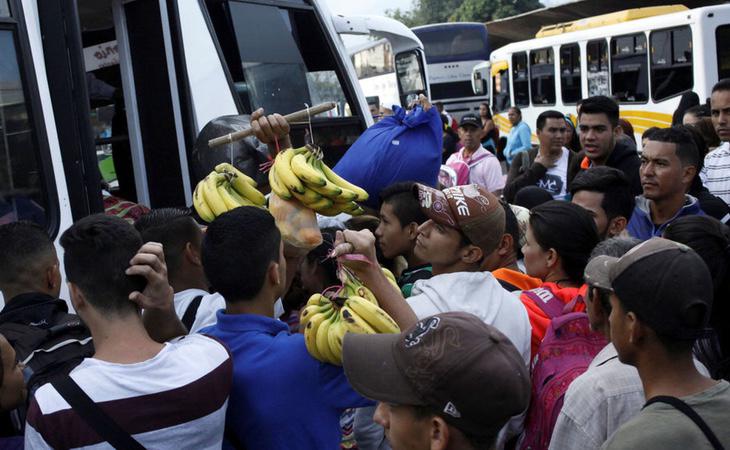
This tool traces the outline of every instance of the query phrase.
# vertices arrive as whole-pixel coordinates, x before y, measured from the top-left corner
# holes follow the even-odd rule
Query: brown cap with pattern
[[[401,334],[378,334],[372,335],[346,334],[343,346],[343,364],[345,372],[353,388],[364,396],[379,401],[403,405],[428,407],[450,424],[468,434],[479,436],[495,436],[511,417],[521,413],[527,408],[530,396],[530,380],[528,371],[520,354],[508,338],[496,329],[470,313],[452,312],[425,318]]]

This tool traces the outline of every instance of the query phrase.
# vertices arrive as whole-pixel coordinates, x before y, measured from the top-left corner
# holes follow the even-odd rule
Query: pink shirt
[[[463,148],[449,157],[446,164],[456,161],[462,161],[469,165],[471,160],[477,157],[482,158],[478,163],[470,169],[469,178],[469,182],[480,185],[491,192],[502,190],[505,185],[505,177],[502,173],[502,169],[498,159],[490,152],[480,146],[470,157],[465,159],[463,156],[464,150]],[[482,157],[485,153],[487,156],[483,158]]]

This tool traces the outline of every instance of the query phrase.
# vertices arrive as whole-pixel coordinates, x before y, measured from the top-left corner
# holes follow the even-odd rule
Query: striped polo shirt
[[[70,374],[73,380],[123,429],[147,449],[220,449],[222,444],[227,403],[232,380],[232,360],[226,348],[216,340],[202,335],[190,335],[165,345],[155,357],[139,363],[129,364],[116,364],[93,358],[84,359]],[[28,411],[25,438],[25,449],[74,448],[106,449],[111,447],[99,437],[82,418],[77,415],[50,383],[38,389]]]
[[[722,199],[726,203],[730,206],[730,142],[724,142],[721,146],[706,155],[704,162],[704,166],[700,174],[703,183],[710,193]]]

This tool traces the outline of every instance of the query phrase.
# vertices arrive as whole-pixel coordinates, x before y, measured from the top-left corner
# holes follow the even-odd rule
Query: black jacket
[[[68,314],[68,307],[65,301],[53,297],[42,293],[25,293],[12,298],[7,303],[0,313],[0,324],[7,323],[13,323],[36,326],[42,328],[47,328],[56,322],[55,318],[60,315]]]
[[[527,152],[529,164],[526,168],[524,162],[524,158],[519,154],[514,157],[503,192],[504,197],[508,203],[512,203],[517,192],[524,187],[537,185],[538,181],[544,177],[548,168],[538,163],[534,163],[538,151],[538,147],[534,147]],[[579,169],[579,165],[575,164],[576,156],[574,152],[569,150],[566,180],[567,184],[566,189],[569,193],[569,186]]]
[[[617,140],[614,148],[606,162],[606,166],[615,168],[621,170],[626,176],[630,184],[633,195],[641,195],[643,192],[640,180],[639,169],[641,163],[636,150],[630,147],[620,140]],[[580,151],[574,161],[578,170],[583,170],[581,164],[585,158],[585,151]]]

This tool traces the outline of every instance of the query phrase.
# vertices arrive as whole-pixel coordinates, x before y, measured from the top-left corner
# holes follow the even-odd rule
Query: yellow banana
[[[323,314],[317,314],[312,317],[305,327],[304,330],[305,345],[310,354],[316,359],[327,363],[325,355],[317,348],[317,335],[319,326],[326,320],[326,316]]]
[[[302,204],[307,205],[317,202],[323,198],[322,195],[306,187],[303,195],[294,191],[291,191],[294,197],[298,199]]]
[[[378,306],[359,296],[352,296],[346,300],[345,305],[367,322],[373,328],[379,333],[399,333],[400,329],[393,319],[383,310]]]
[[[201,192],[204,200],[216,217],[228,211],[228,208],[224,201],[221,197],[217,189],[217,185],[224,182],[224,176],[213,172],[207,176],[203,181],[203,184]]]
[[[315,211],[318,211],[322,209],[327,209],[332,207],[334,203],[331,199],[325,198],[324,197],[319,200],[315,202],[305,205],[309,208]]]
[[[358,207],[358,208],[354,210],[349,212],[350,215],[355,216],[359,216],[364,214],[365,212],[363,208],[362,207]]]
[[[342,189],[325,179],[326,183],[324,186],[319,185],[315,185],[310,183],[305,182],[305,186],[310,189],[316,192],[325,197],[335,200],[335,199],[340,200],[339,199],[342,194]]]
[[[308,161],[307,157],[302,153],[294,155],[291,159],[291,169],[298,178],[303,181],[316,186],[325,186],[327,183],[324,174],[316,170]]]
[[[324,358],[323,361],[335,364],[336,358],[329,346],[329,330],[338,313],[334,313],[331,317],[320,321],[316,330],[316,348]],[[319,317],[315,316],[310,322],[308,326]]]
[[[363,298],[367,300],[376,305],[378,305],[378,302],[371,290],[364,286],[359,286],[355,291],[355,295]]]
[[[233,190],[241,196],[249,200],[254,206],[263,206],[266,202],[265,196],[252,185],[238,175],[234,174],[230,183]],[[246,175],[239,171],[245,177]]]
[[[357,203],[353,202],[344,202],[346,203],[335,202],[334,207],[335,208],[343,212],[351,213],[352,212],[357,211],[360,207]]]
[[[247,175],[231,164],[227,162],[224,162],[219,164],[215,167],[215,171],[219,173],[229,173],[241,178],[244,181],[254,187],[257,187],[257,184],[255,180]]]
[[[329,299],[321,294],[317,293],[316,293],[309,297],[307,304],[306,305],[306,306],[310,306],[314,305],[321,306],[330,303]]]
[[[244,197],[240,194],[231,186],[226,186],[228,192],[240,206],[255,206],[260,207],[263,205],[258,205],[256,204],[248,198]]]
[[[202,181],[197,184],[193,194],[193,204],[198,214],[201,218],[207,222],[211,222],[215,219],[215,215],[208,205],[205,202],[200,192],[202,183]]]
[[[316,211],[319,214],[325,216],[331,217],[336,216],[342,212],[332,206],[331,208],[321,208]]]
[[[236,201],[230,192],[228,184],[224,182],[224,183],[217,184],[217,189],[218,193],[223,200],[228,210],[231,210],[238,207],[242,205]]]
[[[278,173],[276,169],[276,164],[271,166],[269,173],[269,183],[272,191],[279,197],[285,200],[291,200],[293,197],[291,191],[283,184],[278,176]]]
[[[392,272],[388,269],[384,267],[381,267],[381,269],[384,274],[391,282],[396,283],[396,278]]]
[[[282,184],[286,186],[291,192],[296,192],[302,194],[304,193],[304,187],[303,183],[293,170],[291,162],[293,157],[298,154],[295,150],[289,149],[279,153],[276,157],[274,164],[276,167],[277,174]]]
[[[342,344],[344,336],[347,331],[345,324],[340,315],[338,313],[335,321],[330,327],[328,334],[328,345],[333,357],[333,364],[340,365],[342,364]]]
[[[340,311],[341,320],[348,332],[360,334],[376,334],[376,330],[347,306],[343,306]]]
[[[313,305],[305,307],[302,311],[300,317],[300,321],[299,325],[300,329],[304,329],[307,325],[310,320],[318,313],[322,313],[328,316],[333,308],[331,304],[327,305]]]
[[[326,177],[329,180],[340,188],[347,189],[355,193],[357,197],[356,198],[357,201],[364,201],[368,199],[368,193],[363,189],[353,184],[342,178],[329,168],[326,164],[322,163],[319,168]]]
[[[352,190],[342,186],[339,186],[326,177],[323,169],[324,163],[318,159],[314,158],[311,163],[312,166],[324,176],[327,183],[320,189],[325,189],[329,192],[337,192],[336,198],[331,195],[326,195],[331,198],[332,198],[338,202],[348,202],[358,200],[358,195]]]

